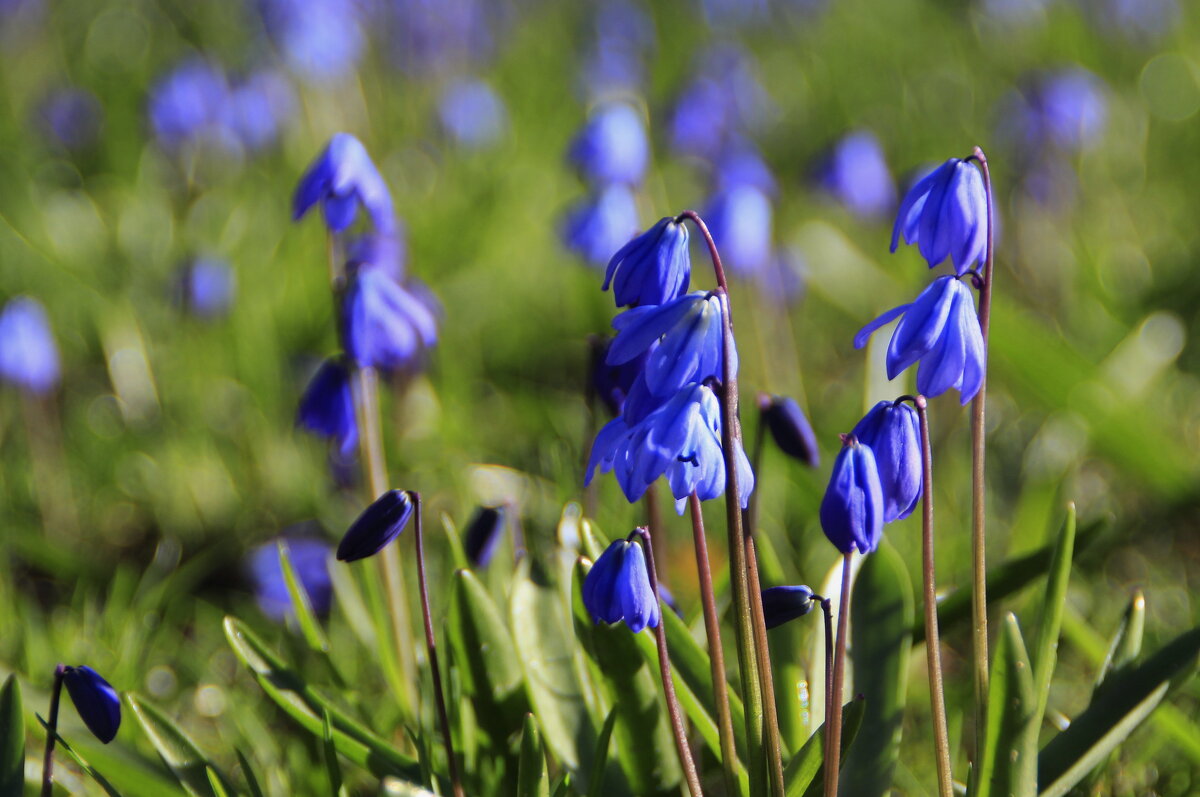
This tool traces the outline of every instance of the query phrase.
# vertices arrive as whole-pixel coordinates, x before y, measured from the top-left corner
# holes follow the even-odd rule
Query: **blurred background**
[[[1135,588],[1147,594],[1147,649],[1197,623],[1200,587],[1200,356],[1198,348],[1200,217],[1200,15],[1175,0],[751,0],[583,3],[464,0],[0,0],[0,458],[0,666],[48,691],[55,661],[88,662],[119,688],[147,693],[222,757],[248,740],[275,793],[307,793],[312,746],[265,704],[226,646],[219,619],[234,612],[287,645],[273,541],[280,536],[333,543],[364,505],[354,467],[296,424],[297,402],[320,361],[338,350],[322,223],[291,218],[296,181],[336,131],[360,137],[389,185],[404,236],[397,266],[438,312],[439,342],[384,394],[385,440],[393,484],[423,491],[429,516],[465,526],[479,505],[512,504],[530,549],[549,544],[565,502],[583,501],[582,466],[604,408],[587,403],[589,336],[606,334],[615,308],[600,286],[606,261],[635,232],[689,207],[708,218],[730,271],[747,435],[756,430],[758,391],[795,397],[815,427],[823,465],[810,470],[768,447],[760,474],[761,520],[789,583],[821,584],[836,558],[815,517],[838,441],[870,404],[910,389],[883,376],[884,335],[857,353],[852,335],[876,314],[913,298],[932,277],[914,248],[887,252],[897,201],[922,169],[984,147],[997,191],[997,273],[989,383],[989,557],[994,564],[1045,545],[1072,499],[1090,536],[1073,577],[1052,711],[1080,711],[1111,632]],[[1195,685],[1127,744],[1112,794],[1190,794],[1200,785]],[[967,411],[948,395],[932,402],[940,587],[967,582],[970,460]],[[642,518],[605,475],[592,498],[598,525],[614,537]],[[968,637],[960,627],[945,636],[952,706],[968,704]],[[926,729],[906,733],[902,792],[926,794]],[[690,619],[698,615],[693,566],[682,555],[663,574]],[[353,637],[334,607],[319,545],[312,566],[334,639]],[[888,539],[919,574],[919,527],[913,519],[889,527]],[[693,249],[694,287],[713,287],[703,250]],[[672,545],[687,546],[687,522],[675,519],[663,494]],[[435,542],[435,600],[451,566]],[[713,533],[713,558],[723,560],[723,533]],[[359,661],[364,694],[376,676]]]

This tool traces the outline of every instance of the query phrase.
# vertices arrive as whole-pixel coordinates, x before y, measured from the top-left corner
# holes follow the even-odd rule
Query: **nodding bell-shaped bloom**
[[[689,236],[686,224],[666,216],[648,230],[634,238],[617,251],[608,264],[602,289],[607,291],[612,284],[616,305],[623,306],[660,305],[677,298],[686,291],[690,281],[691,266],[688,245]]]
[[[860,130],[845,136],[834,146],[821,170],[820,179],[822,186],[852,213],[863,218],[879,217],[891,209],[895,200],[896,189],[882,149],[876,136],[868,131]]]
[[[865,326],[854,338],[855,348],[862,348],[874,330],[903,315],[892,336],[886,358],[888,378],[892,379],[918,361],[917,389],[925,395],[933,398],[952,388],[960,390],[962,405],[968,403],[980,389],[985,374],[986,358],[981,329],[970,289],[950,275],[937,278],[913,303],[893,308]]]
[[[29,297],[17,297],[10,301],[0,313],[0,379],[35,394],[45,394],[57,386],[60,376],[59,355],[45,311],[39,302]]]
[[[344,535],[337,549],[337,560],[351,562],[374,555],[385,547],[400,534],[413,514],[414,504],[408,492],[393,489],[383,494],[358,517]]]
[[[957,275],[965,274],[978,261],[982,261],[986,254],[989,221],[986,192],[980,171],[968,161],[952,158],[913,185],[901,203],[893,230],[891,251],[896,252],[901,235],[907,244],[917,244],[921,254],[932,269],[950,257]]]
[[[336,444],[339,453],[343,459],[352,455],[358,444],[358,431],[349,370],[346,364],[339,358],[330,358],[323,363],[311,379],[301,399],[295,423],[318,435],[328,438]]]
[[[561,234],[565,246],[591,264],[599,267],[608,264],[614,253],[629,241],[639,227],[639,222],[636,201],[632,191],[628,186],[618,183],[606,186],[596,194],[584,198],[572,206],[566,213]]]
[[[464,535],[464,547],[467,558],[471,565],[477,567],[486,566],[494,555],[506,526],[506,509],[502,506],[495,507],[480,507],[466,529]]]
[[[856,549],[863,554],[875,551],[882,536],[884,508],[882,489],[874,454],[868,446],[862,444],[851,435],[845,435],[843,446],[834,463],[830,481],[820,507],[819,514],[824,533],[840,552],[849,553]]]
[[[789,456],[813,468],[819,465],[819,452],[815,435],[808,420],[797,403],[791,397],[760,395],[759,404],[762,419],[779,449]]]
[[[866,414],[852,430],[851,435],[871,449],[876,461],[884,502],[884,524],[910,516],[922,494],[923,479],[919,421],[917,411],[910,404],[881,401]]]
[[[721,442],[721,411],[716,397],[707,386],[691,383],[639,422],[630,425],[624,416],[616,418],[600,430],[593,446],[584,483],[590,483],[598,466],[602,472],[613,471],[628,500],[632,503],[639,500],[649,485],[665,474],[680,514],[693,491],[702,500],[710,500],[724,494],[726,482],[725,464]],[[743,450],[739,445],[736,455],[739,496],[739,503],[744,509],[754,488],[754,475]]]
[[[641,114],[630,105],[614,101],[598,108],[572,143],[569,153],[569,159],[587,179],[596,184],[624,183],[631,186],[640,182],[646,170],[649,158],[649,146]]]
[[[320,616],[328,615],[332,604],[333,594],[328,562],[332,547],[322,540],[311,538],[284,538],[283,543],[287,549],[290,561],[314,612]],[[271,620],[280,621],[295,613],[280,561],[278,540],[273,539],[249,552],[248,569],[258,607]]]
[[[384,269],[365,265],[356,269],[345,300],[344,325],[344,345],[349,356],[362,367],[372,367],[387,371],[402,370],[414,364],[421,353],[437,343],[437,327],[435,315],[416,295],[403,287]]]
[[[85,665],[63,668],[63,683],[77,711],[87,727],[101,742],[107,744],[116,736],[121,722],[120,697],[114,688],[93,669]]]
[[[772,587],[761,591],[761,599],[764,616],[765,626],[768,630],[807,614],[814,608],[813,593],[809,587],[802,585]]]
[[[293,197],[293,217],[298,221],[314,204],[321,203],[328,228],[335,233],[343,232],[355,221],[359,203],[367,210],[378,232],[392,234],[395,229],[392,200],[386,185],[361,142],[351,134],[339,133],[334,135],[324,150],[310,166],[299,182]]]
[[[636,633],[647,627],[656,628],[661,620],[660,606],[651,585],[643,551],[639,543],[626,540],[618,540],[613,542],[595,562],[585,579],[582,592],[583,602],[594,622],[616,623],[623,620],[632,632]]]
[[[663,398],[673,395],[688,383],[701,382],[710,378],[723,379],[723,315],[722,300],[719,294],[696,291],[661,305],[631,308],[615,317],[612,324],[617,331],[606,360],[609,365],[621,365],[649,351],[644,373],[646,386],[653,397]],[[731,371],[737,372],[736,349],[731,349]]]

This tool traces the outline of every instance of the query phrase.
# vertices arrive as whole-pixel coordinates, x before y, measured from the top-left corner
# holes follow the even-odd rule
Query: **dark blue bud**
[[[813,593],[809,587],[801,585],[795,586],[778,586],[762,590],[761,597],[765,626],[768,630],[807,614],[814,608]]]
[[[87,665],[81,665],[77,667],[65,667],[63,673],[63,681],[72,702],[88,729],[101,741],[107,745],[117,734],[121,720],[120,697],[114,688],[102,677]]]
[[[656,628],[661,618],[659,604],[651,587],[644,555],[640,543],[618,540],[613,542],[597,560],[587,575],[583,587],[583,599],[585,607],[595,622],[617,623],[623,620],[631,630],[636,633],[647,627]]]
[[[343,459],[351,455],[358,445],[357,421],[348,366],[339,358],[330,358],[323,363],[311,379],[301,399],[297,413],[296,424],[316,434],[332,440]]]
[[[371,556],[380,551],[401,533],[413,513],[414,505],[407,491],[391,490],[382,495],[357,518],[342,538],[337,550],[337,560],[351,562]]]
[[[609,261],[602,289],[607,290],[612,285],[617,306],[660,305],[677,298],[685,292],[689,284],[691,267],[688,245],[689,234],[686,225],[666,216],[648,230],[630,241],[617,251]]]
[[[464,549],[469,562],[476,567],[483,567],[489,563],[502,539],[507,520],[505,507],[480,507],[464,532]]]
[[[891,251],[896,252],[901,235],[907,244],[917,244],[921,254],[932,269],[950,257],[957,275],[962,275],[986,256],[989,218],[986,192],[980,171],[968,161],[951,158],[917,183],[908,191],[899,208],[892,236]]]
[[[763,422],[781,451],[807,465],[814,468],[819,466],[819,452],[816,439],[810,423],[797,403],[789,397],[763,395],[758,399]]]
[[[906,403],[896,404],[890,401],[881,401],[860,420],[851,433],[859,442],[870,447],[876,459],[884,502],[884,524],[907,517],[914,510],[921,495],[923,482],[919,419],[916,409]]]
[[[883,495],[874,454],[870,448],[858,442],[853,436],[846,435],[844,444],[835,461],[830,481],[820,507],[819,514],[823,530],[829,540],[843,553],[849,553],[856,549],[861,553],[870,553],[876,549],[882,536],[883,520]]]

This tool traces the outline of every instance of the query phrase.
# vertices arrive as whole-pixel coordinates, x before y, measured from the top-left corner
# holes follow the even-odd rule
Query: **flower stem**
[[[738,794],[737,773],[737,756],[728,697],[728,688],[719,623],[715,602],[700,500],[694,491],[688,499],[692,522],[694,543],[706,634],[709,645],[709,654],[726,792],[731,795]]]
[[[425,639],[429,657],[435,701],[447,755],[450,779],[455,797],[464,797],[451,736],[451,731],[443,692],[429,605],[424,556],[421,503],[420,494],[415,491],[407,491],[414,504],[414,532],[417,555],[417,569]]]
[[[745,536],[748,587],[750,595],[757,663],[764,696],[764,741],[768,780],[773,797],[784,797],[786,790],[783,771],[783,754],[777,707],[774,697],[774,689],[764,613],[761,601],[761,590],[754,537],[751,532]]]
[[[840,765],[842,720],[841,695],[843,688],[849,614],[852,553],[845,553],[843,558],[841,592],[838,616],[838,625],[831,691],[826,697],[828,713],[826,743],[824,753],[824,797],[837,797]]]
[[[917,395],[914,400],[920,426],[922,454],[922,547],[927,669],[929,682],[935,753],[940,797],[952,797],[952,776],[940,651],[936,597],[933,530],[932,458],[927,413],[927,403],[924,396]]]
[[[825,727],[827,735],[829,730],[829,722],[835,702],[832,698],[833,690],[833,672],[834,642],[832,600],[826,597],[820,597],[820,603],[824,618],[825,653],[824,689]]]
[[[53,753],[57,736],[57,723],[60,699],[66,667],[61,663],[56,666],[46,731],[47,735],[43,766],[42,797],[52,797],[53,791]]]
[[[668,712],[670,716],[680,762],[692,797],[702,797],[702,790],[693,758],[687,741],[682,714],[673,682],[665,632],[665,624],[660,620],[655,629],[656,640],[660,669]],[[634,532],[641,536],[647,560],[650,585],[661,611],[670,611],[663,607],[659,592],[652,539],[647,527],[640,527]]]

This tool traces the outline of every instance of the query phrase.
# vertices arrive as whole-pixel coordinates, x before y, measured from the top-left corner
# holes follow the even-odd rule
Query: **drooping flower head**
[[[819,451],[815,435],[807,418],[795,400],[785,396],[769,396],[764,394],[759,397],[759,405],[763,422],[781,451],[807,465],[814,468],[819,466]]]
[[[392,200],[386,184],[360,141],[349,133],[339,133],[334,135],[326,147],[300,179],[293,197],[293,216],[297,221],[315,204],[321,202],[327,226],[334,233],[342,232],[354,222],[360,202],[371,217],[377,231],[387,234],[394,232],[395,226]]]
[[[709,201],[704,217],[728,269],[736,273],[751,274],[759,271],[769,264],[772,253],[773,223],[773,208],[770,198],[761,188],[749,183],[738,183],[717,192]]]
[[[465,530],[463,544],[468,561],[475,567],[487,566],[501,541],[507,522],[505,506],[494,507],[480,507]]]
[[[103,743],[107,744],[116,736],[121,721],[120,698],[115,689],[93,669],[85,665],[63,668],[63,681],[71,700],[84,723],[93,734]]]
[[[651,586],[644,553],[639,543],[626,540],[617,540],[610,544],[593,565],[585,579],[582,592],[583,602],[594,622],[616,623],[623,620],[632,632],[636,633],[647,627],[656,628],[661,620],[661,609]]]
[[[856,549],[863,554],[872,552],[877,548],[882,535],[884,508],[882,490],[875,458],[871,449],[858,441],[851,435],[845,435],[843,446],[834,463],[830,481],[820,506],[819,515],[824,533],[840,552],[849,553]]]
[[[314,612],[321,617],[329,613],[332,603],[333,593],[328,561],[333,547],[318,538],[284,538],[291,564]],[[278,540],[271,540],[249,552],[248,568],[258,606],[266,616],[278,622],[295,613],[280,561]]]
[[[323,363],[311,379],[301,399],[297,413],[296,424],[334,442],[342,459],[352,456],[358,444],[358,429],[348,367],[340,358],[330,358]]]
[[[803,585],[770,587],[761,591],[761,597],[765,626],[768,630],[810,613],[815,605],[814,594],[809,587]]]
[[[647,231],[632,239],[614,254],[608,265],[602,289],[607,290],[612,285],[617,306],[660,305],[677,298],[686,291],[690,280],[691,267],[688,245],[689,236],[686,224],[671,217],[664,217]]]
[[[922,492],[923,476],[918,413],[908,404],[881,400],[860,420],[851,433],[860,443],[870,447],[874,455],[879,474],[884,504],[884,524],[907,517],[915,508]]]
[[[986,355],[978,317],[970,290],[953,276],[938,277],[913,303],[893,308],[865,326],[854,338],[855,348],[862,348],[875,330],[899,316],[903,316],[892,335],[886,358],[888,378],[892,379],[918,361],[917,389],[927,397],[935,397],[954,387],[960,391],[962,404],[968,403],[982,386],[986,364]]]
[[[60,376],[59,355],[45,311],[39,302],[29,297],[17,297],[8,302],[0,314],[0,379],[35,394],[46,394],[58,384]]]
[[[288,123],[296,108],[296,99],[291,84],[283,74],[274,70],[264,69],[252,73],[231,86],[226,107],[226,122],[245,148],[253,151],[262,149],[275,142],[281,129]]]
[[[174,150],[186,143],[203,136],[220,137],[220,128],[223,124],[226,104],[229,98],[229,88],[223,72],[211,63],[200,59],[190,59],[183,62],[155,83],[150,92],[148,112],[152,129],[159,143],[168,150]]]
[[[276,44],[289,68],[304,79],[316,82],[332,81],[346,77],[353,71],[361,54],[364,42],[357,5],[353,0],[258,0],[265,27]]]
[[[626,184],[616,183],[605,187],[597,193],[586,197],[575,204],[567,211],[562,230],[562,239],[567,248],[595,266],[604,266],[621,247],[626,244],[639,228],[639,223],[636,200],[631,189]]]
[[[477,150],[487,148],[501,139],[508,127],[508,115],[502,98],[483,80],[459,80],[449,85],[443,90],[438,106],[439,121],[443,130],[455,143],[467,149]]]
[[[635,185],[643,179],[649,160],[649,145],[641,115],[630,105],[618,101],[600,106],[592,115],[583,129],[571,144],[569,159],[589,181],[601,185],[616,183]]]
[[[875,135],[868,131],[861,130],[849,134],[836,143],[821,170],[820,177],[821,185],[851,212],[860,217],[872,218],[882,215],[892,208],[895,199],[896,189],[881,146]]]
[[[906,243],[915,244],[932,269],[950,258],[956,274],[961,276],[986,256],[989,219],[986,194],[982,177],[978,169],[968,161],[952,158],[913,185],[901,202],[892,234],[891,251],[896,252],[902,234]]]
[[[437,342],[437,321],[430,308],[383,269],[364,264],[356,268],[345,298],[344,327],[344,343],[347,354],[361,367],[370,367],[388,371],[403,371],[414,365],[420,355]]]
[[[415,504],[408,492],[393,489],[386,492],[373,502],[353,523],[342,538],[337,549],[337,560],[351,562],[371,556],[380,551],[400,534],[413,514]]]

